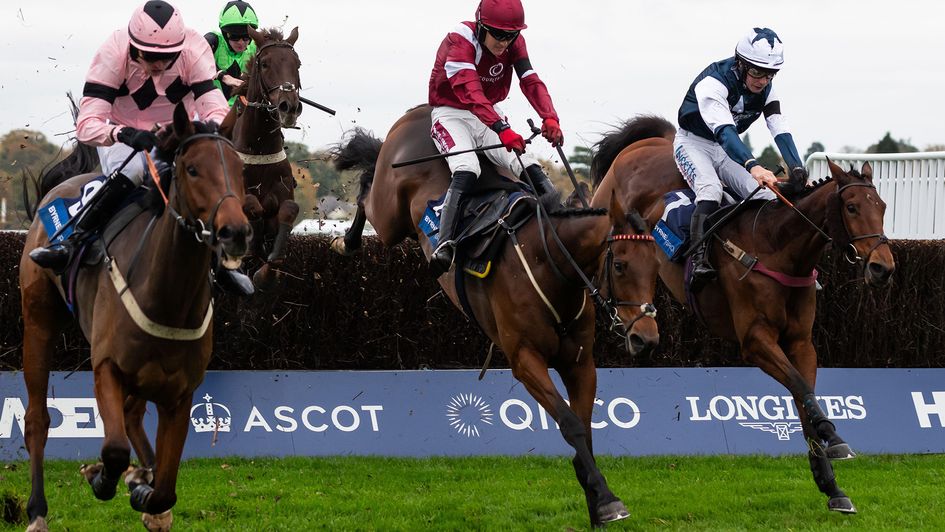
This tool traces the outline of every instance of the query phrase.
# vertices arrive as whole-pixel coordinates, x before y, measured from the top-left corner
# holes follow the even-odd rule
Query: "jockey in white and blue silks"
[[[776,186],[778,181],[771,171],[759,165],[751,152],[739,137],[762,114],[783,158],[793,173],[804,172],[798,152],[781,111],[780,101],[771,82],[783,63],[783,45],[777,34],[769,28],[754,28],[736,44],[735,56],[711,64],[697,76],[689,88],[678,113],[679,129],[674,141],[674,157],[683,176],[696,195],[697,206],[691,225],[691,241],[695,242],[702,238],[704,221],[718,208],[723,194],[723,183],[744,199],[761,183],[770,188]],[[693,254],[694,266],[692,288],[697,290],[716,273],[705,259],[704,246]],[[775,196],[769,189],[758,191],[755,198],[772,200]]]

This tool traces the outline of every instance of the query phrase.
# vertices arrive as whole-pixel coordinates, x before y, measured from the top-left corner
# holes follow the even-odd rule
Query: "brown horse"
[[[553,227],[584,276],[596,271],[611,222],[600,210],[576,211],[583,215],[546,218],[543,237],[534,218],[514,233],[521,246],[506,244],[494,269],[485,279],[468,278],[466,291],[475,318],[489,338],[506,353],[514,376],[558,423],[563,437],[577,452],[572,463],[585,494],[591,522],[596,525],[626,517],[628,513],[622,502],[611,492],[594,459],[590,424],[596,389],[596,372],[593,358],[595,313],[578,273],[568,264],[567,259],[554,244],[549,233]],[[430,106],[420,106],[409,111],[393,125],[384,143],[359,130],[346,145],[335,150],[336,166],[340,169],[363,169],[357,216],[343,240],[332,242],[337,252],[350,253],[360,248],[364,222],[369,220],[383,243],[392,247],[407,237],[418,238],[428,259],[432,247],[418,227],[428,202],[443,195],[449,185],[450,171],[443,159],[396,169],[391,164],[437,153],[431,138]],[[452,270],[438,279],[444,292],[459,307]],[[570,406],[559,393],[549,375],[549,367],[558,371],[568,391]],[[551,262],[558,264],[564,278],[556,278]],[[543,253],[542,237],[550,248],[550,256]]]
[[[212,253],[219,253],[224,267],[237,267],[247,248],[250,226],[242,210],[242,163],[229,141],[215,133],[215,126],[190,121],[182,103],[175,110],[173,124],[159,139],[161,159],[175,164],[175,174],[167,190],[168,202],[161,215],[137,215],[119,234],[106,243],[105,260],[79,270],[75,288],[75,308],[83,333],[90,343],[95,395],[105,434],[100,463],[82,469],[96,497],[105,500],[114,497],[117,483],[130,463],[129,436],[143,467],[125,478],[131,490],[131,503],[151,530],[169,528],[179,465],[188,428],[193,392],[203,379],[212,348],[212,308],[209,275]],[[62,284],[50,271],[39,268],[27,255],[30,250],[47,243],[46,233],[37,218],[30,228],[19,267],[24,329],[23,364],[29,399],[25,419],[25,439],[30,458],[32,489],[27,508],[31,530],[45,530],[48,509],[44,491],[43,458],[50,418],[46,404],[49,369],[61,329],[69,319]],[[94,174],[80,175],[59,184],[47,174],[42,183],[43,203],[57,197],[75,197]],[[155,402],[159,417],[155,456],[142,427],[145,401]],[[155,188],[149,196],[164,205]]]
[[[302,109],[299,95],[301,62],[294,48],[299,35],[297,26],[286,39],[275,29],[260,31],[249,28],[249,33],[258,48],[244,75],[244,83],[236,92],[238,99],[220,129],[232,139],[245,165],[244,172],[246,195],[244,210],[254,229],[253,254],[263,262],[253,277],[254,284],[263,289],[269,287],[276,278],[276,271],[285,259],[288,236],[299,213],[299,206],[294,200],[295,179],[284,149],[284,139],[281,129],[294,127]]]
[[[885,204],[872,183],[872,170],[867,163],[860,172],[847,172],[830,163],[832,178],[808,187],[794,197],[796,208],[810,223],[791,208],[775,201],[750,204],[717,232],[709,247],[708,256],[718,270],[718,279],[694,296],[694,305],[711,333],[739,342],[744,360],[757,366],[788,389],[795,400],[809,448],[809,462],[816,485],[828,498],[828,509],[849,514],[856,511],[848,496],[838,488],[830,460],[855,457],[815,399],[817,355],[811,340],[816,301],[813,271],[829,240],[852,260],[862,262],[866,284],[881,286],[887,283],[896,266],[882,229]],[[601,194],[607,194],[606,187],[616,192],[624,209],[640,211],[651,228],[661,217],[664,209],[663,194],[687,186],[675,164],[669,123],[659,117],[638,117],[608,136],[594,160]],[[653,275],[654,265],[658,267],[659,276],[678,301],[687,303],[683,266],[669,261],[664,253],[651,243],[648,250],[614,250],[630,267],[641,267],[639,275]],[[633,135],[631,131],[651,133]]]

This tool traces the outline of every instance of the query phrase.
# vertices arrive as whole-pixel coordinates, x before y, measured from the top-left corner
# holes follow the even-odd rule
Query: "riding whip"
[[[398,168],[430,161],[462,154],[474,152],[482,152],[494,149],[505,148],[502,143],[453,152],[449,152],[444,154],[437,154],[406,161],[397,162],[392,164],[392,168]],[[528,145],[540,132],[533,132],[533,134],[524,141]]]
[[[332,109],[317,103],[300,95],[299,94],[299,99],[301,102],[309,105],[327,113],[333,116],[336,114],[336,111]]]
[[[574,188],[576,194],[581,202],[583,208],[589,208],[589,204],[580,188],[575,175],[563,150],[562,146],[558,145],[556,148],[559,155]],[[536,127],[532,119],[528,119],[528,123],[533,133],[540,133],[540,129]]]
[[[80,212],[75,216],[71,218],[58,229],[53,235],[49,237],[49,242],[53,242],[58,238],[59,238],[66,228],[70,227],[76,223],[82,216],[82,215],[91,203],[95,201],[98,195],[97,194],[90,199],[90,203],[84,206]],[[115,175],[121,172],[124,168],[139,152],[134,150],[133,150],[123,162],[108,178],[109,180]]]

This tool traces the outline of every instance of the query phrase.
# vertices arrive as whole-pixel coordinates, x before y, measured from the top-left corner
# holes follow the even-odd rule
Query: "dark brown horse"
[[[276,278],[276,271],[285,259],[287,238],[299,213],[299,206],[294,200],[295,180],[290,162],[286,158],[282,128],[294,127],[302,109],[299,95],[301,62],[294,48],[298,35],[298,28],[294,28],[287,39],[277,30],[257,31],[249,27],[250,35],[257,45],[257,52],[243,77],[245,82],[236,92],[238,98],[221,128],[233,141],[245,165],[244,172],[246,195],[244,210],[254,229],[253,254],[263,262],[253,277],[254,283],[265,290]]]
[[[75,286],[75,309],[85,337],[90,342],[95,394],[105,434],[100,463],[82,469],[97,498],[105,500],[114,497],[117,484],[130,462],[129,436],[143,467],[126,477],[133,508],[141,512],[149,529],[169,528],[179,466],[188,429],[193,390],[203,381],[212,346],[212,308],[209,275],[212,253],[218,253],[224,267],[236,268],[247,249],[250,227],[241,207],[243,198],[242,163],[229,141],[215,133],[215,126],[191,122],[182,103],[175,111],[173,125],[160,139],[159,148],[163,160],[175,163],[175,173],[168,190],[168,202],[161,215],[141,213],[107,244],[103,262],[80,269]],[[47,510],[43,477],[43,456],[50,420],[46,404],[49,369],[62,328],[70,318],[60,280],[28,259],[28,251],[47,243],[47,235],[37,217],[30,228],[19,267],[24,331],[24,374],[29,397],[25,420],[25,439],[30,458],[32,489],[27,509],[32,530],[45,530]],[[96,174],[85,174],[60,183],[56,178],[43,178],[41,204],[57,197],[77,197],[82,185]],[[142,428],[145,401],[155,402],[159,417],[155,455]],[[152,199],[158,196],[156,188],[150,191]]]
[[[709,330],[719,336],[739,342],[744,360],[757,366],[788,389],[795,400],[809,447],[809,461],[816,485],[828,498],[828,509],[853,514],[856,508],[836,483],[830,460],[855,457],[815,399],[817,356],[811,339],[816,303],[813,270],[831,238],[834,246],[862,265],[866,284],[881,286],[887,283],[896,266],[882,229],[885,204],[872,183],[872,170],[867,163],[860,172],[847,172],[830,163],[832,178],[806,188],[794,198],[796,208],[813,223],[808,223],[791,208],[776,201],[754,203],[721,228],[711,242],[707,255],[718,270],[718,280],[702,289],[694,298],[695,305]],[[669,123],[658,117],[638,117],[608,136],[594,159],[601,194],[607,195],[606,188],[616,191],[623,208],[640,212],[651,227],[662,217],[665,193],[687,187],[674,162]],[[687,303],[683,266],[671,261],[652,243],[649,250],[615,250],[619,259],[640,270],[630,275],[652,276],[656,265],[661,279],[678,301]],[[758,258],[751,270],[734,256]]]
[[[591,521],[595,525],[627,517],[628,513],[622,502],[611,492],[594,459],[590,424],[596,389],[596,372],[594,362],[594,307],[579,276],[553,242],[548,232],[553,227],[580,269],[588,275],[595,273],[612,222],[597,209],[569,217],[553,217],[545,222],[545,237],[551,252],[550,258],[544,253],[537,220],[533,219],[516,232],[521,247],[506,243],[499,264],[485,279],[468,278],[467,293],[475,319],[492,341],[507,355],[513,374],[558,423],[563,437],[577,452],[572,462],[585,494]],[[430,136],[430,106],[421,106],[411,110],[395,123],[383,143],[360,130],[335,155],[338,169],[363,169],[358,211],[352,228],[332,246],[339,252],[350,253],[361,247],[361,232],[367,218],[385,244],[392,247],[407,237],[418,238],[428,259],[431,251],[430,243],[418,228],[428,201],[440,197],[448,187],[451,171],[442,159],[393,170],[391,164],[437,153]],[[452,271],[438,278],[444,292],[459,307]],[[549,375],[549,367],[558,371],[567,389],[570,407],[556,388]],[[566,279],[556,277],[550,262],[556,263]]]

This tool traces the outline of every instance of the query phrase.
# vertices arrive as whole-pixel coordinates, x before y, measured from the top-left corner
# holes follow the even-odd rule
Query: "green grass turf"
[[[347,457],[320,459],[201,459],[185,461],[180,475],[174,526],[177,530],[577,530],[589,528],[584,498],[567,458],[524,457],[404,459]],[[945,530],[945,515],[940,511],[945,495],[945,455],[861,456],[852,461],[835,463],[836,475],[860,512],[852,517],[826,511],[826,499],[813,484],[806,459],[801,455],[785,457],[707,457],[599,458],[599,463],[613,491],[629,506],[631,517],[608,527],[612,530]],[[46,489],[50,510],[47,522],[52,530],[143,530],[122,486],[112,502],[96,501],[74,462],[52,461],[46,464]],[[25,506],[29,488],[28,463],[16,462],[0,467],[0,498]],[[25,520],[18,523],[0,522],[0,530],[24,530]]]

